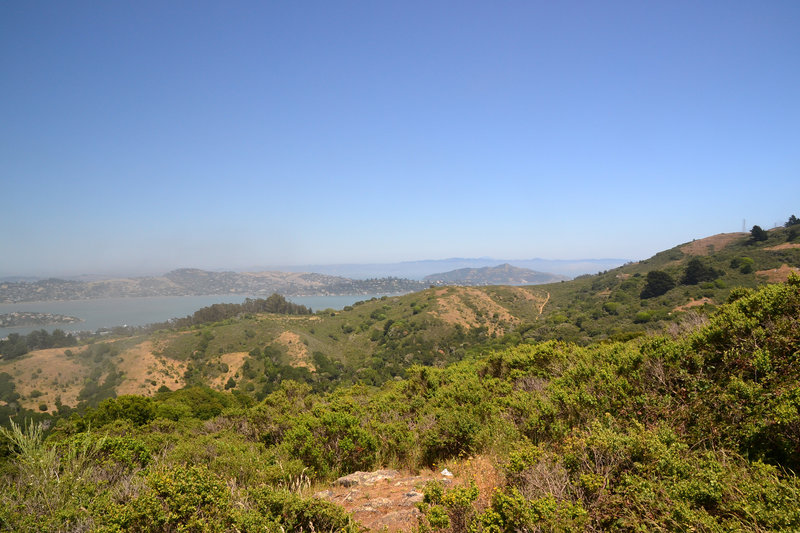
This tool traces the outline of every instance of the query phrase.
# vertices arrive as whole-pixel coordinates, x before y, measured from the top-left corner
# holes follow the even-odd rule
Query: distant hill
[[[428,283],[468,285],[472,286],[491,285],[532,285],[556,282],[569,279],[565,276],[540,272],[525,268],[520,268],[507,263],[497,266],[478,268],[464,268],[427,276],[422,280]]]
[[[64,348],[32,353],[12,360],[0,359],[0,371],[13,376],[24,407],[33,408],[44,402],[52,412],[57,394],[65,405],[92,404],[113,388],[115,394],[139,393],[152,395],[162,385],[172,389],[204,383],[219,389],[227,387],[260,398],[288,379],[309,383],[316,390],[327,390],[340,384],[360,382],[377,385],[402,376],[411,364],[440,366],[492,347],[551,340],[566,341],[582,345],[611,340],[623,340],[666,330],[678,331],[698,323],[741,290],[786,280],[791,272],[800,272],[800,237],[795,227],[769,230],[765,241],[754,241],[748,233],[722,234],[682,244],[643,261],[563,282],[524,286],[438,286],[400,296],[375,298],[346,307],[341,311],[299,316],[248,313],[207,324],[195,324],[192,329],[164,327],[147,335],[132,330],[134,336],[96,344],[115,348],[117,355],[108,359],[95,348],[68,348],[76,356],[66,357]],[[187,270],[174,272],[162,278],[182,287],[227,289],[248,276]],[[326,276],[293,274],[307,286],[314,280],[327,281]],[[337,279],[343,290],[353,290],[353,280]],[[665,282],[658,291],[646,290],[655,280]],[[494,269],[513,273],[516,269],[502,265]],[[393,278],[370,281],[393,283]],[[471,274],[461,271],[462,281]]]
[[[409,292],[421,289],[428,286],[419,281],[389,277],[360,280],[314,273],[282,272],[215,272],[196,269],[179,269],[157,277],[145,277],[110,279],[91,281],[68,280],[53,278],[31,282],[0,282],[0,303],[58,300],[77,300],[120,297],[173,296],[234,294],[256,296],[266,296],[277,293],[289,296],[320,295],[385,294]]]
[[[352,264],[324,264],[258,267],[250,270],[278,270],[292,272],[311,272],[357,279],[379,278],[387,276],[420,280],[428,276],[457,269],[490,267],[505,263],[521,268],[526,268],[542,272],[547,272],[572,277],[587,274],[592,274],[618,267],[630,261],[626,259],[613,258],[561,260],[557,259],[509,259],[483,257],[479,258],[454,258],[431,260],[408,261],[392,263]]]

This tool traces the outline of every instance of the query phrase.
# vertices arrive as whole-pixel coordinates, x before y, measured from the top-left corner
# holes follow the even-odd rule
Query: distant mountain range
[[[572,277],[587,274],[593,274],[615,268],[628,263],[628,259],[612,258],[563,260],[538,258],[517,260],[482,257],[483,258],[452,258],[437,260],[425,260],[389,263],[351,264],[318,264],[283,266],[257,267],[251,268],[252,271],[267,270],[278,270],[292,272],[311,272],[357,279],[391,276],[416,280],[423,280],[429,276],[458,269],[492,267],[503,264],[508,264],[520,268]]]
[[[265,271],[261,272],[216,272],[197,269],[179,269],[160,276],[109,279],[89,281],[51,278],[37,281],[0,282],[0,303],[60,300],[77,300],[126,297],[212,295],[238,294],[263,297],[275,293],[288,296],[398,294],[422,290],[431,285],[487,285],[502,284],[515,285],[548,283],[568,278],[563,276],[538,272],[505,264],[500,266],[458,270],[430,275],[423,280],[391,277],[355,279],[318,273]]]

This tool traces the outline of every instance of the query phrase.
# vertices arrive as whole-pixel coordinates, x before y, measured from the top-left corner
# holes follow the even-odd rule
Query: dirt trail
[[[541,316],[545,307],[549,301],[551,295],[547,291],[545,301],[540,305],[538,314]]]
[[[542,297],[533,294],[529,291],[521,288],[517,288],[517,294],[522,296],[525,299],[534,303],[534,305],[538,306],[538,316],[541,316],[545,307],[549,301],[551,296],[549,292],[545,292],[545,296],[542,300]]]

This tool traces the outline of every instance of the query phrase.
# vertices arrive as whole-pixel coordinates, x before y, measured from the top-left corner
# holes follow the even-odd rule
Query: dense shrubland
[[[60,419],[45,433],[41,425],[19,421],[3,433],[0,528],[17,531],[198,531],[357,530],[341,509],[310,497],[311,487],[350,472],[390,466],[413,470],[481,455],[495,458],[502,477],[488,502],[479,499],[475,486],[428,486],[420,529],[459,531],[668,531],[763,531],[800,529],[800,484],[795,474],[800,466],[800,281],[796,275],[786,284],[730,291],[729,302],[703,325],[674,336],[655,336],[583,346],[561,342],[521,343],[482,355],[475,353],[446,367],[410,366],[401,379],[387,381],[378,388],[361,383],[315,392],[309,384],[283,380],[257,402],[248,394],[213,391],[203,387],[161,392],[153,397],[123,396],[103,399],[96,408]]]

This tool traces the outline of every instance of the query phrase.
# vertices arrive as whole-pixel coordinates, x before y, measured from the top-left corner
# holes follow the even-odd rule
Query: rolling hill
[[[550,283],[569,279],[568,277],[554,274],[539,272],[524,268],[515,267],[506,263],[497,266],[477,268],[464,268],[426,276],[423,281],[429,283],[443,285],[467,285],[471,286],[490,285],[530,285]]]
[[[704,318],[738,290],[783,280],[800,266],[800,238],[787,227],[767,231],[767,240],[754,242],[748,234],[723,234],[682,244],[646,260],[570,281],[531,286],[435,287],[402,296],[374,298],[340,310],[305,316],[242,313],[237,317],[180,330],[165,329],[146,335],[100,339],[93,345],[34,352],[12,360],[0,359],[0,372],[5,372],[20,397],[13,402],[25,407],[54,413],[61,406],[95,405],[104,398],[123,393],[152,394],[163,387],[173,389],[193,385],[206,385],[262,399],[288,378],[308,383],[316,390],[329,390],[343,383],[379,384],[406,376],[406,369],[413,364],[440,366],[498,347],[549,340],[567,341],[585,345],[600,341],[629,339],[665,330],[677,331]],[[671,281],[670,288],[657,296],[642,297],[653,271],[664,273]],[[685,279],[691,266],[699,268],[700,279]]]

